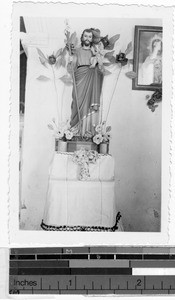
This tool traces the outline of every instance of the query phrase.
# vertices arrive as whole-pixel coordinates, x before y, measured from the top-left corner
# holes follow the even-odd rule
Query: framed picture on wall
[[[134,45],[134,56],[133,71],[136,72],[136,76],[133,80],[133,84],[132,86],[133,90],[154,90],[158,89],[162,87],[162,52],[163,48],[162,35],[162,27],[152,26],[135,26]]]

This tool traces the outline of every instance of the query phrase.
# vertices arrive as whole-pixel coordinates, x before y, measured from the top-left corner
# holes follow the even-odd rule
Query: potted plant
[[[93,142],[99,146],[99,153],[104,154],[108,154],[109,150],[109,143],[111,136],[110,130],[111,132],[111,126],[107,126],[106,128],[106,123],[105,121],[100,124],[97,125],[95,129],[95,135],[93,137]]]
[[[70,128],[68,124],[68,120],[67,122],[62,122],[57,125],[54,118],[53,120],[52,118],[52,124],[48,124],[48,128],[53,131],[54,131],[55,143],[55,151],[62,152],[67,152],[67,142],[73,138],[73,132]]]

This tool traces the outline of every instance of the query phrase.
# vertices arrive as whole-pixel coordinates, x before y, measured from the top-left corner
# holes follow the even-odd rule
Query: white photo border
[[[169,229],[168,224],[169,220],[170,184],[171,177],[170,170],[170,151],[171,129],[171,112],[172,86],[172,70],[173,48],[172,44],[173,40],[173,8],[142,6],[133,5],[125,6],[111,5],[85,4],[76,4],[72,3],[68,4],[54,3],[25,3],[20,2],[13,5],[12,51],[11,61],[12,67],[12,73],[11,82],[16,82],[16,85],[13,84],[11,94],[11,117],[10,150],[10,173],[9,186],[10,192],[9,196],[10,200],[9,205],[10,210],[9,219],[9,228],[10,242],[11,246],[18,245],[23,246],[27,245],[64,246],[76,245],[80,246],[91,245],[104,245],[108,246],[117,245],[167,245],[169,240]],[[64,14],[66,18],[82,16],[84,12],[85,5],[86,5],[85,17],[90,17],[116,17],[116,12],[121,17],[127,18],[132,16],[134,10],[134,17],[144,17],[155,18],[155,8],[158,15],[163,21],[163,45],[172,45],[169,47],[164,47],[163,58],[164,73],[171,75],[168,80],[166,75],[163,84],[162,120],[162,183],[161,224],[161,232],[156,233],[152,232],[119,232],[113,233],[109,232],[105,233],[83,232],[63,232],[25,231],[19,230],[19,221],[18,217],[19,209],[19,174],[18,170],[19,152],[19,125],[18,100],[18,93],[16,73],[19,68],[18,59],[16,61],[19,38],[18,24],[20,16],[36,16],[62,17]],[[62,9],[54,9],[57,7],[61,8]]]

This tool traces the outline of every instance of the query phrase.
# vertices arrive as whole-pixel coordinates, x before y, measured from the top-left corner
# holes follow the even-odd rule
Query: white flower
[[[94,155],[90,152],[89,151],[88,156],[89,161],[92,161],[94,157]]]
[[[111,134],[108,132],[104,134],[103,137],[103,142],[108,142],[111,138]]]
[[[108,142],[108,139],[106,135],[103,135],[103,142]]]
[[[78,177],[79,180],[88,180],[90,176],[89,169],[89,163],[96,163],[97,158],[99,157],[97,151],[91,150],[86,150],[83,148],[81,148],[81,149],[74,152],[73,158],[73,162],[78,164],[80,167],[80,171]]]
[[[95,130],[97,133],[101,133],[103,128],[104,127],[100,124],[98,124],[95,129]]]
[[[98,155],[97,151],[91,150],[90,151],[89,149],[88,154],[89,163],[96,163],[97,159],[98,159]]]
[[[103,138],[101,134],[100,133],[96,135],[93,137],[93,142],[97,144],[98,146],[103,140]]]
[[[110,132],[106,132],[108,133],[106,134],[108,139],[110,140],[111,138],[111,133]]]
[[[73,161],[80,165],[86,163],[88,163],[88,159],[87,152],[84,148],[81,148],[81,149],[74,152],[74,154]]]
[[[80,161],[83,165],[84,163],[88,163],[88,157],[86,153],[80,153],[80,157],[79,155]]]
[[[73,132],[69,130],[66,130],[65,132],[65,136],[67,140],[71,140],[73,136]]]
[[[60,139],[63,138],[64,134],[63,128],[62,130],[61,128],[59,129],[55,132],[55,136]]]

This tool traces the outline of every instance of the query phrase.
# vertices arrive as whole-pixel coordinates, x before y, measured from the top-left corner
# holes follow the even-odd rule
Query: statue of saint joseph
[[[98,67],[98,63],[93,67],[91,62],[93,55],[91,48],[93,44],[94,35],[92,29],[85,29],[82,34],[81,39],[81,47],[77,49],[73,56],[72,63],[74,69],[75,83],[72,94],[73,99],[71,107],[71,120],[70,124],[72,128],[73,127],[79,126],[79,117],[80,115],[81,123],[81,133],[83,136],[86,131],[93,132],[94,128],[99,122],[99,116],[100,98],[102,86],[103,78],[103,74]],[[79,108],[79,116],[78,116],[77,103]]]

